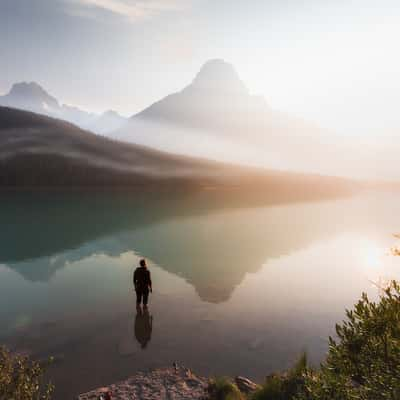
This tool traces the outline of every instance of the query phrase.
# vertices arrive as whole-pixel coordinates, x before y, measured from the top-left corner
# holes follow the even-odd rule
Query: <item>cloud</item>
[[[82,13],[78,13],[82,16],[90,16],[89,9],[99,9],[104,10],[125,18],[132,22],[152,17],[166,11],[176,11],[184,9],[187,4],[190,0],[113,0],[75,0],[79,5],[85,9]]]

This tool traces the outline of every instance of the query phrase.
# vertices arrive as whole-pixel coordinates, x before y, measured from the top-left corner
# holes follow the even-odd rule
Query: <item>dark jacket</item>
[[[137,290],[142,291],[149,290],[152,286],[151,275],[149,270],[145,267],[138,267],[134,272],[133,279],[133,283],[136,291]]]

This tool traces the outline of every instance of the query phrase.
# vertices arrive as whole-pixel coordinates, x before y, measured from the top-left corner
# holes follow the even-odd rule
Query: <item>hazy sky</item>
[[[113,108],[127,115],[133,114],[167,94],[179,90],[190,82],[202,64],[210,58],[222,58],[233,64],[252,93],[264,95],[271,107],[294,114],[346,135],[393,136],[400,132],[400,57],[398,47],[400,32],[400,2],[396,0],[109,0],[0,0],[0,93],[7,92],[14,81],[37,81],[63,102],[98,111]]]

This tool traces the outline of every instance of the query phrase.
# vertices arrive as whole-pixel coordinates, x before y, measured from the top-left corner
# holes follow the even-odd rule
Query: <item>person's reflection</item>
[[[143,310],[139,305],[136,309],[137,311],[135,321],[135,335],[136,339],[140,344],[142,349],[146,348],[148,343],[151,339],[152,329],[152,322],[153,318],[150,314],[147,307],[143,307]]]

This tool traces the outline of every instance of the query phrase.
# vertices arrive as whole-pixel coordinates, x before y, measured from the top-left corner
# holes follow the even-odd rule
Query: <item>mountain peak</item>
[[[190,86],[193,88],[203,90],[209,90],[227,93],[247,94],[247,89],[243,82],[240,79],[236,71],[232,65],[221,59],[213,59],[208,61],[203,65]]]
[[[10,89],[10,94],[22,94],[31,93],[49,96],[47,92],[37,83],[33,81],[31,82],[18,82],[13,84],[11,90]]]
[[[58,108],[59,106],[57,99],[52,96],[41,87],[38,83],[34,82],[20,82],[13,84],[7,96],[12,99],[19,100],[23,100],[30,103],[35,102],[33,103],[44,104],[48,107],[53,108]]]
[[[114,117],[118,118],[122,117],[117,111],[111,109],[104,111],[101,115],[101,116],[110,117]]]

